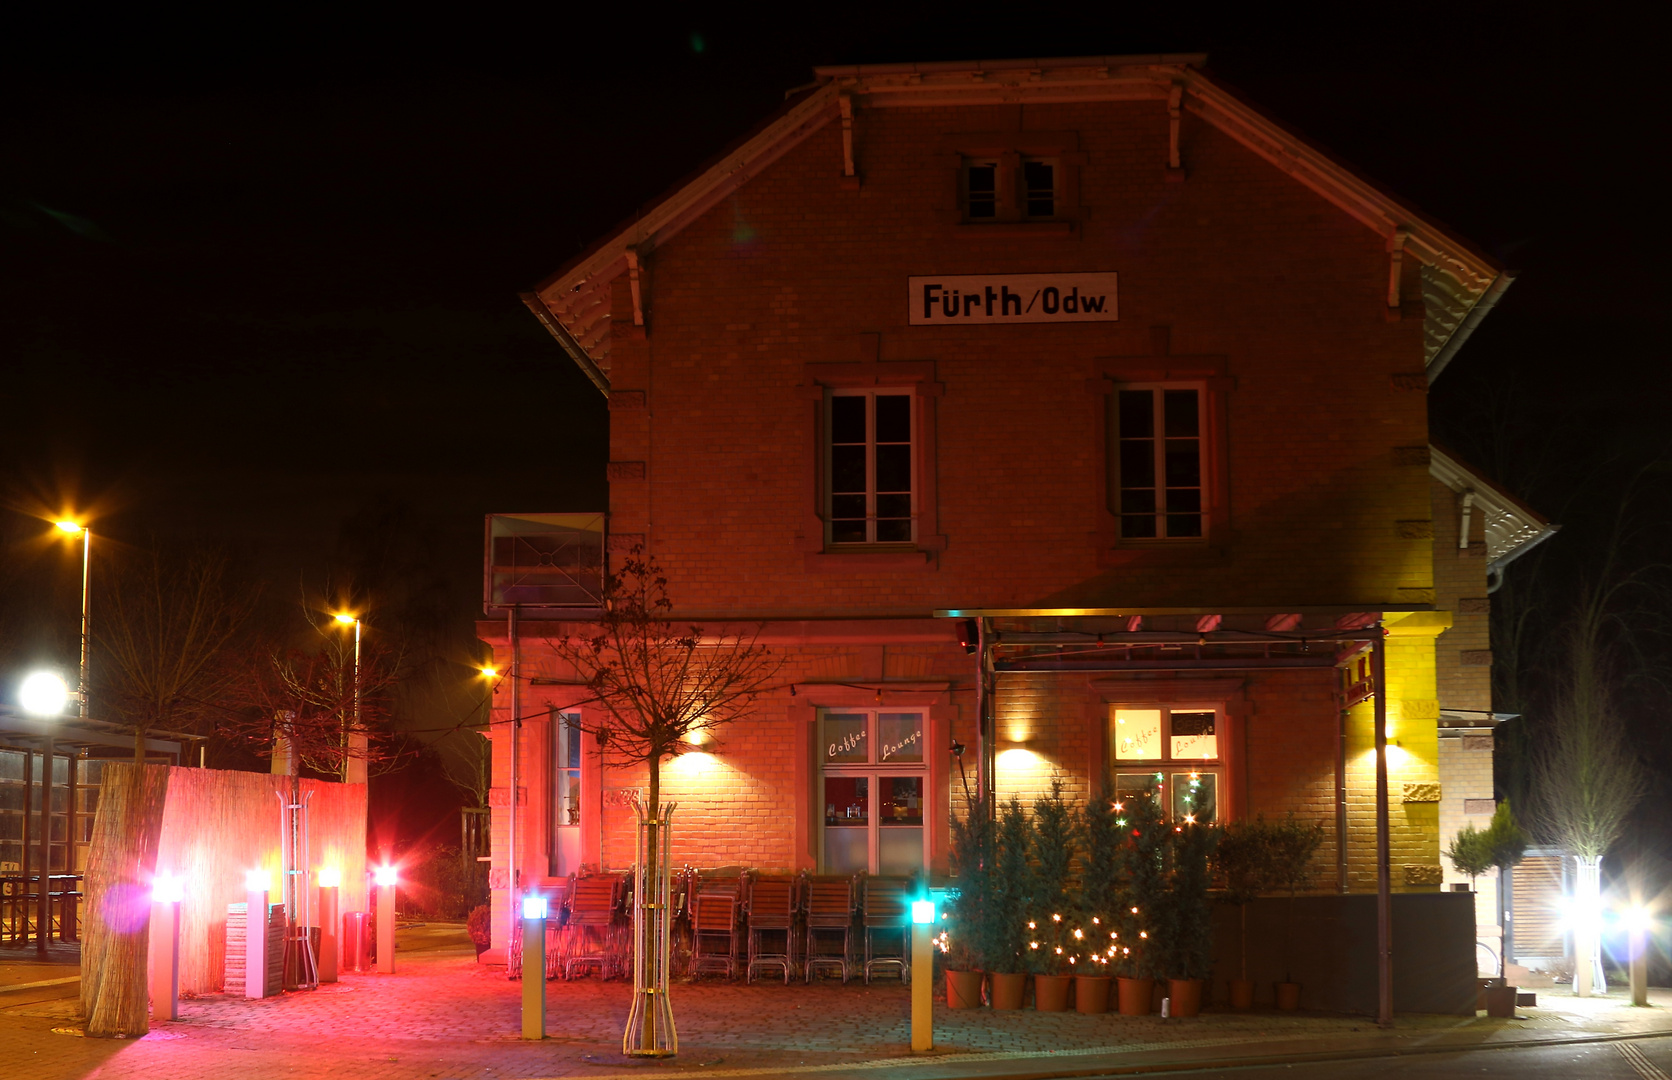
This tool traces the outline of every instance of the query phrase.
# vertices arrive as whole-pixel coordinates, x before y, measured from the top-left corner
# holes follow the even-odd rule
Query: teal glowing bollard
[[[911,990],[911,1047],[914,1052],[924,1052],[933,1049],[933,960],[932,929],[936,915],[934,901],[922,900],[912,902],[911,944],[913,976]]]

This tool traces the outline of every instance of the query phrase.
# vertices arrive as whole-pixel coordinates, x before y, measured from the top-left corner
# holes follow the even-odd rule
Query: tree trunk
[[[151,908],[150,888],[155,873],[168,781],[168,767],[112,763],[106,768],[90,848],[86,882],[88,898],[81,966],[81,1000],[89,1037],[142,1036],[150,1030],[147,973]]]

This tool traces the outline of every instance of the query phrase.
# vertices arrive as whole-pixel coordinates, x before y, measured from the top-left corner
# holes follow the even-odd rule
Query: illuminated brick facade
[[[1295,813],[1328,826],[1315,883],[1336,888],[1338,756],[1346,786],[1346,887],[1375,887],[1369,704],[1343,711],[1331,628],[1387,613],[1390,728],[1402,745],[1392,769],[1394,887],[1437,887],[1440,802],[1424,801],[1439,778],[1437,681],[1474,674],[1435,657],[1436,635],[1465,631],[1449,611],[1426,610],[1453,578],[1436,573],[1436,515],[1444,511],[1427,471],[1426,367],[1444,355],[1460,311],[1479,301],[1497,273],[1482,258],[1218,91],[1183,57],[1158,65],[1106,58],[976,79],[969,72],[833,71],[704,174],[524,298],[611,400],[609,533],[615,551],[640,542],[662,563],[682,620],[764,625],[763,640],[787,658],[780,685],[708,752],[670,765],[665,797],[679,801],[676,860],[828,870],[819,832],[836,807],[821,791],[820,710],[922,713],[928,869],[945,871],[947,820],[978,773],[977,660],[960,645],[954,610],[1065,612],[988,620],[993,634],[1092,626],[1067,610],[1102,612],[1097,634],[1140,611],[1153,627],[1203,627],[1192,657],[1234,641],[1237,627],[1280,627],[1295,665],[1192,671],[1184,661],[1145,672],[1006,670],[994,675],[990,738],[998,795],[1033,798],[1059,778],[1072,799],[1087,799],[1119,771],[1109,726],[1121,708],[1215,717],[1218,818]],[[1185,387],[1199,404],[1200,532],[1179,540],[1134,539],[1116,442],[1123,391]],[[910,399],[912,536],[896,543],[834,542],[835,397],[884,393]],[[1118,275],[1118,320],[917,326],[908,278],[1058,275]],[[539,638],[557,631],[558,612],[522,614],[525,822],[518,858],[526,882],[553,881],[547,706],[564,709],[581,696]],[[585,756],[579,864],[621,866],[631,860],[628,813],[617,796],[644,781]],[[1043,161],[1054,170],[1054,212],[1037,220],[974,220],[970,168]],[[496,904],[504,904],[504,812],[495,811]],[[495,724],[495,782],[509,775],[508,725]],[[483,622],[481,634],[508,665],[504,622]]]

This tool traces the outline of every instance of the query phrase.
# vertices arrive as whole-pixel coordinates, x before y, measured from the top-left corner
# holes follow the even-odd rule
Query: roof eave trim
[[[559,344],[562,349],[587,376],[607,399],[610,394],[610,384],[608,378],[598,367],[587,352],[552,313],[537,293],[530,292],[518,294],[525,304]]]
[[[1497,276],[1429,363],[1426,370],[1429,386],[1434,383],[1514,281],[1516,276],[1512,271],[1502,271]]]

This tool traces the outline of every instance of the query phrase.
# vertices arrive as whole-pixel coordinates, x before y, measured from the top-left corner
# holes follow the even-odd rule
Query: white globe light
[[[21,684],[19,695],[19,703],[26,712],[36,715],[56,715],[61,714],[68,699],[68,690],[62,679],[51,672],[36,672],[26,677]]]

